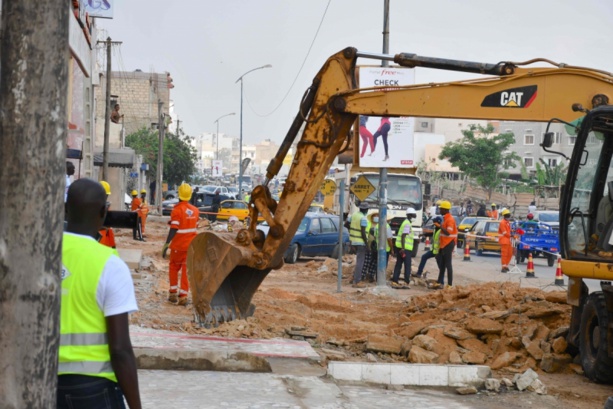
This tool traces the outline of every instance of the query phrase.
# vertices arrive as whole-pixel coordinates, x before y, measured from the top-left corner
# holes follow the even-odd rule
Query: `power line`
[[[306,54],[300,67],[293,81],[288,90],[282,99],[276,107],[270,112],[266,114],[260,114],[254,110],[249,101],[245,96],[245,98],[252,112],[254,112],[257,116],[261,117],[265,117],[269,116],[275,112],[281,106],[288,96],[296,82],[300,74],[303,69],[312,49],[317,38],[328,10],[331,0],[328,0],[326,7],[322,16],[315,34]]]

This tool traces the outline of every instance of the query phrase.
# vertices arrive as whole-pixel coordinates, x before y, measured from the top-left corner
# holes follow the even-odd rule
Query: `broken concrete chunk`
[[[534,381],[538,379],[538,375],[537,374],[534,370],[530,369],[529,369],[517,378],[516,385],[518,390],[522,391],[528,388]]]
[[[502,378],[501,381],[501,385],[503,385],[508,389],[513,389],[514,387],[514,382],[507,378]]]
[[[434,363],[439,356],[439,355],[433,352],[427,351],[422,348],[417,346],[413,346],[409,353],[409,361],[413,363]]]
[[[427,335],[417,335],[417,336],[413,338],[412,343],[413,341],[413,345],[415,345],[429,351],[433,351],[435,349],[437,342],[435,339]]]
[[[462,359],[462,358],[458,352],[456,351],[451,351],[449,355],[449,363],[454,364],[463,364],[464,362]]]
[[[538,379],[535,379],[527,388],[528,391],[534,392],[540,395],[546,395],[547,393],[547,389],[545,385]]]
[[[453,326],[455,327],[446,327],[444,330],[443,334],[448,337],[457,340],[462,340],[466,339],[475,338],[475,335],[461,328],[457,327]]]
[[[366,351],[375,352],[379,352],[391,354],[400,354],[402,350],[403,339],[399,339],[381,335],[376,335],[374,334],[369,336],[365,347]]]
[[[496,370],[505,367],[510,366],[521,354],[514,352],[505,352],[497,357],[490,366],[492,370]]]
[[[476,388],[471,386],[472,387],[464,387],[456,389],[456,392],[461,395],[466,395],[477,394],[478,392]]]
[[[472,333],[479,334],[499,334],[502,332],[503,328],[502,324],[494,320],[483,318],[472,317],[465,321],[465,328]]]
[[[462,360],[464,363],[471,364],[475,364],[479,365],[484,364],[487,358],[486,355],[480,352],[476,351],[470,351],[462,355]]]
[[[565,353],[568,345],[566,340],[562,337],[557,337],[553,342],[552,347],[554,352],[560,354]]]
[[[495,392],[499,392],[500,390],[501,382],[497,379],[493,378],[489,378],[485,380],[485,384],[484,385],[486,390]]]

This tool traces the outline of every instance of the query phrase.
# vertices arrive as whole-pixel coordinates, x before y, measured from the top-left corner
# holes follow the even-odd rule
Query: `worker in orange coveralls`
[[[503,273],[507,273],[510,269],[508,267],[512,258],[513,250],[511,240],[511,232],[510,217],[511,215],[509,209],[504,209],[500,214],[504,217],[500,222],[498,231],[499,235],[499,242],[501,249],[501,262],[502,266],[501,271]]]
[[[178,305],[187,305],[187,300],[189,289],[189,284],[186,269],[187,251],[192,240],[197,235],[197,223],[199,219],[199,209],[189,203],[192,193],[192,189],[190,185],[183,183],[178,188],[179,203],[173,208],[170,218],[170,229],[162,251],[162,257],[165,258],[169,247],[171,251],[169,265],[169,278],[170,284],[168,301],[172,303],[178,303]],[[180,289],[179,286],[179,270],[181,271]]]
[[[138,211],[140,208],[142,203],[140,198],[138,197],[138,193],[136,190],[132,190],[131,195],[132,196],[131,209],[133,211]]]
[[[146,190],[142,189],[140,193],[141,193],[141,202],[140,209],[138,210],[141,220],[141,227],[142,237],[145,238],[145,230],[146,220],[148,215],[149,209],[146,199]]]
[[[108,227],[102,226],[99,232],[100,237],[98,241],[99,243],[112,248],[115,249],[116,245],[114,233],[112,228]],[[111,191],[109,183],[105,181],[100,181],[100,184],[103,186],[106,193],[107,203],[106,201],[107,211],[110,209],[110,202],[108,202],[108,198],[111,193]]]

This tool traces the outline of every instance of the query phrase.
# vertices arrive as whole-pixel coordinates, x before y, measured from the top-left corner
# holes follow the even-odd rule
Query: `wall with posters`
[[[408,117],[391,118],[387,117],[373,117],[361,116],[359,130],[359,149],[356,155],[360,167],[379,168],[414,168],[417,164],[414,146],[414,118]],[[415,84],[415,78],[414,69],[394,67],[359,67],[359,82],[360,88],[379,87],[394,87]]]

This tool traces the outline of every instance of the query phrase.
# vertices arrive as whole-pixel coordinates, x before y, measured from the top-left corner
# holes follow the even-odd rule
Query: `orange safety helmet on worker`
[[[499,235],[499,239],[498,239],[501,249],[501,272],[505,273],[509,271],[508,267],[512,258],[513,249],[512,248],[511,237],[512,231],[511,233],[510,217],[511,215],[509,210],[505,208],[500,212],[503,218],[500,222],[498,231]]]
[[[179,203],[173,209],[171,213],[170,228],[167,239],[162,251],[162,255],[165,259],[169,247],[171,251],[169,265],[169,280],[170,284],[168,300],[173,303],[178,301],[178,305],[186,305],[189,288],[186,263],[187,255],[187,251],[192,240],[197,234],[197,223],[199,219],[199,209],[189,203],[192,193],[192,189],[190,185],[183,183],[178,188]],[[181,271],[181,279],[179,287],[179,271]]]

